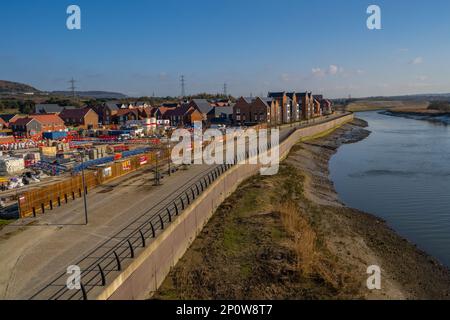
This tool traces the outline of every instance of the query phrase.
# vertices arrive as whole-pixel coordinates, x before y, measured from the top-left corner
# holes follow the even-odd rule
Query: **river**
[[[372,132],[368,138],[355,144],[341,146],[330,162],[330,173],[340,200],[348,206],[371,213],[386,220],[390,227],[450,268],[450,126],[426,121],[409,119],[379,114],[378,112],[357,112],[357,117],[366,120],[369,124],[368,130]]]

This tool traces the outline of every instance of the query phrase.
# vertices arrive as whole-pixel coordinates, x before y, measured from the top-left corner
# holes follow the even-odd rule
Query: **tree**
[[[25,100],[27,101],[20,102],[19,105],[19,112],[25,114],[29,114],[33,113],[35,108],[35,104],[34,102],[30,100]]]

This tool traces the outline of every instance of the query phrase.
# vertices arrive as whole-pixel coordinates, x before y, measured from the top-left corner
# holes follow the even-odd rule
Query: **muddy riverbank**
[[[256,176],[246,181],[220,207],[180,262],[175,266],[154,298],[161,299],[450,299],[450,276],[448,270],[431,257],[400,237],[381,220],[371,215],[345,206],[340,202],[329,177],[328,162],[340,145],[359,141],[368,135],[364,122],[356,120],[325,137],[298,143],[282,164],[278,175],[266,177]],[[371,290],[366,288],[367,266],[378,265],[382,270],[382,290]]]
[[[400,117],[409,119],[420,120],[428,121],[441,124],[448,125],[450,124],[450,112],[442,112],[434,110],[416,111],[400,111],[388,110],[386,111],[381,111],[382,114],[392,116]]]

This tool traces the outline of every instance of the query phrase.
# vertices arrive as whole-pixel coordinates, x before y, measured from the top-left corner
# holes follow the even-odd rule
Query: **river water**
[[[409,119],[379,114],[378,112],[363,112],[356,115],[360,118],[366,120],[372,133],[367,139],[354,144],[342,146],[330,161],[330,174],[340,198],[347,206],[359,209],[373,214],[386,220],[393,229],[450,268],[450,126],[426,121]]]

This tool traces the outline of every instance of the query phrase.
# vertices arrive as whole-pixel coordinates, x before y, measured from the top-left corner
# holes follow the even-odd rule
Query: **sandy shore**
[[[182,259],[169,275],[155,298],[162,299],[450,299],[450,274],[447,268],[409,242],[399,236],[380,219],[369,214],[344,206],[340,201],[329,178],[328,165],[330,158],[342,144],[356,142],[368,136],[364,121],[356,120],[325,137],[297,144],[282,164],[278,175],[270,177],[255,176],[242,184],[235,193],[224,202]],[[367,290],[367,266],[376,265],[382,269],[382,290]]]

